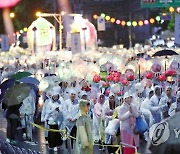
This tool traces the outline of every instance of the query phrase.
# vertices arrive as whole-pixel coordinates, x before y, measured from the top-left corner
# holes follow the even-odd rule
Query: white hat
[[[69,90],[69,94],[77,94],[75,90],[72,88]]]
[[[82,98],[82,96],[87,96],[87,92],[83,91],[80,93],[80,98]]]
[[[177,96],[175,97],[180,98],[180,91],[177,91]]]
[[[125,99],[129,97],[130,97],[134,96],[129,92],[126,92],[124,95],[123,99]]]
[[[167,91],[168,89],[172,89],[172,87],[170,86],[166,86],[165,90]]]
[[[56,92],[60,94],[61,92],[61,87],[59,86],[57,86],[53,88],[52,91]]]
[[[109,97],[112,96],[116,97],[115,96],[115,94],[111,92],[110,91]]]
[[[137,93],[142,93],[144,91],[144,87],[141,83],[137,83],[135,86],[135,89]]]

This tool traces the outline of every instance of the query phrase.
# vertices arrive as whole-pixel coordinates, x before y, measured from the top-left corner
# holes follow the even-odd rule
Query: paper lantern
[[[106,89],[105,91],[105,95],[108,96],[110,92],[110,89]]]
[[[152,79],[153,77],[153,72],[152,71],[148,71],[145,76],[147,79]]]
[[[117,83],[120,82],[120,77],[116,76],[114,78],[113,76],[113,81]]]
[[[153,67],[151,68],[153,72],[160,72],[161,70],[161,65],[159,63],[155,63],[151,66]]]
[[[129,81],[127,79],[123,79],[125,80],[122,80],[122,84],[125,86],[128,86],[129,85]]]
[[[109,82],[105,82],[101,85],[106,88],[109,87]]]
[[[166,80],[166,76],[164,75],[159,75],[158,77],[158,81],[165,81]]]
[[[107,81],[112,81],[113,80],[113,76],[112,75],[108,75],[106,78]]]
[[[172,76],[177,74],[176,70],[172,69],[168,69],[165,73],[166,76]]]
[[[0,8],[7,8],[15,6],[19,1],[20,3],[20,0],[1,0],[0,4]]]
[[[121,96],[125,93],[123,92],[125,91],[121,90],[118,92],[117,93],[118,96]]]
[[[99,75],[95,75],[93,78],[93,82],[97,83],[100,82],[101,79]]]

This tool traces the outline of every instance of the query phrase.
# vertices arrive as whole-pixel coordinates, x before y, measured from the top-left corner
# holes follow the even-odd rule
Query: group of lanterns
[[[112,23],[116,23],[117,25],[128,26],[133,26],[133,27],[146,25],[150,24],[154,24],[157,20],[158,23],[161,19],[160,16],[156,16],[156,18],[152,18],[144,20],[136,21],[128,21],[117,19],[113,17],[108,16],[110,15],[104,15],[106,14],[102,13],[98,16],[99,15],[95,14],[93,15],[93,19],[97,20],[99,16],[105,19],[107,21]]]

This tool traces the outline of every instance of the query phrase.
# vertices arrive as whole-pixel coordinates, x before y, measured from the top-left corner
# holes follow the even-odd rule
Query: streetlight
[[[11,17],[9,18],[14,18],[15,17],[15,13],[13,12],[11,12],[9,16]]]
[[[86,41],[86,33],[87,27],[86,27],[82,28],[82,29],[84,33],[84,42],[85,52],[87,48]]]
[[[36,14],[37,17],[40,17],[42,13],[39,11],[37,11]]]

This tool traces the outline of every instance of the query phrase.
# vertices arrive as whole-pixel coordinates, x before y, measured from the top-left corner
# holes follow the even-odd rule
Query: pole
[[[140,64],[138,64],[139,74],[139,83],[141,80],[141,69],[140,71],[141,67],[140,69]]]
[[[85,52],[87,48],[86,39],[86,33],[85,33],[87,29],[87,27],[81,29],[84,31],[84,42]]]
[[[62,23],[62,17],[60,13],[59,18],[59,49],[61,52],[62,48],[62,29],[61,31]]]
[[[129,26],[129,48],[133,47],[132,46],[132,26]],[[129,21],[133,20],[132,19],[132,16],[130,11],[129,16]]]

